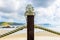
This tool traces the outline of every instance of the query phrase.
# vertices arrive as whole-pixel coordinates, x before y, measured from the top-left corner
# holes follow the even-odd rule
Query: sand
[[[60,35],[58,35],[45,31],[38,31],[40,32],[35,32],[34,36],[34,40],[60,40]],[[24,33],[20,33],[20,31],[18,31],[18,32],[4,37],[2,38],[0,38],[0,40],[27,40],[27,33],[22,31]],[[0,30],[0,34],[2,34],[9,31],[4,30]],[[26,30],[25,29],[25,31],[26,31]]]

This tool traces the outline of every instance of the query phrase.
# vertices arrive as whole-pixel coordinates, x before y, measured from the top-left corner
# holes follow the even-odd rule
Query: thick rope
[[[11,31],[4,34],[0,35],[0,38],[7,36],[16,32],[24,29],[25,28],[27,27],[25,26],[21,27],[20,27],[16,29]],[[33,27],[36,28],[44,30],[55,34],[60,35],[60,32],[57,32],[46,28],[38,26]]]
[[[0,34],[0,38],[7,36],[16,32],[24,29],[25,28],[27,27],[24,26],[22,27],[16,28],[16,29],[11,31],[1,35]]]
[[[35,28],[41,29],[47,31],[55,34],[60,35],[60,32],[54,31],[47,28],[46,28],[39,26],[35,26]]]

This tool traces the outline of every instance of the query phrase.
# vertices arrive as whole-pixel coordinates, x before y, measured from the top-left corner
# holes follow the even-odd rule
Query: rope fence
[[[39,26],[35,26],[35,28],[41,29],[46,31],[49,32],[59,35],[60,35],[60,32],[54,31],[44,27]]]
[[[25,26],[17,28],[16,29],[11,31],[1,35],[0,34],[0,38],[7,36],[16,32],[24,29],[24,28],[28,28]],[[60,35],[60,32],[57,32],[46,28],[38,26],[34,26],[34,28],[36,28],[44,30],[55,34]]]
[[[0,34],[0,38],[7,36],[16,32],[24,29],[25,28],[27,27],[24,26],[22,27],[16,28],[16,29],[11,31],[1,35]]]

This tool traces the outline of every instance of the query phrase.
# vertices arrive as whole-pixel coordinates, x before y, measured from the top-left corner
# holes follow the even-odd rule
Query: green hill
[[[24,23],[20,23],[12,22],[0,22],[0,25],[6,24],[13,25],[24,25]]]

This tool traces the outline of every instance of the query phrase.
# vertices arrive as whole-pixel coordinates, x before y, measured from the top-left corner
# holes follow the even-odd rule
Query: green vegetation
[[[25,23],[21,23],[11,22],[0,22],[0,25],[23,25]]]

